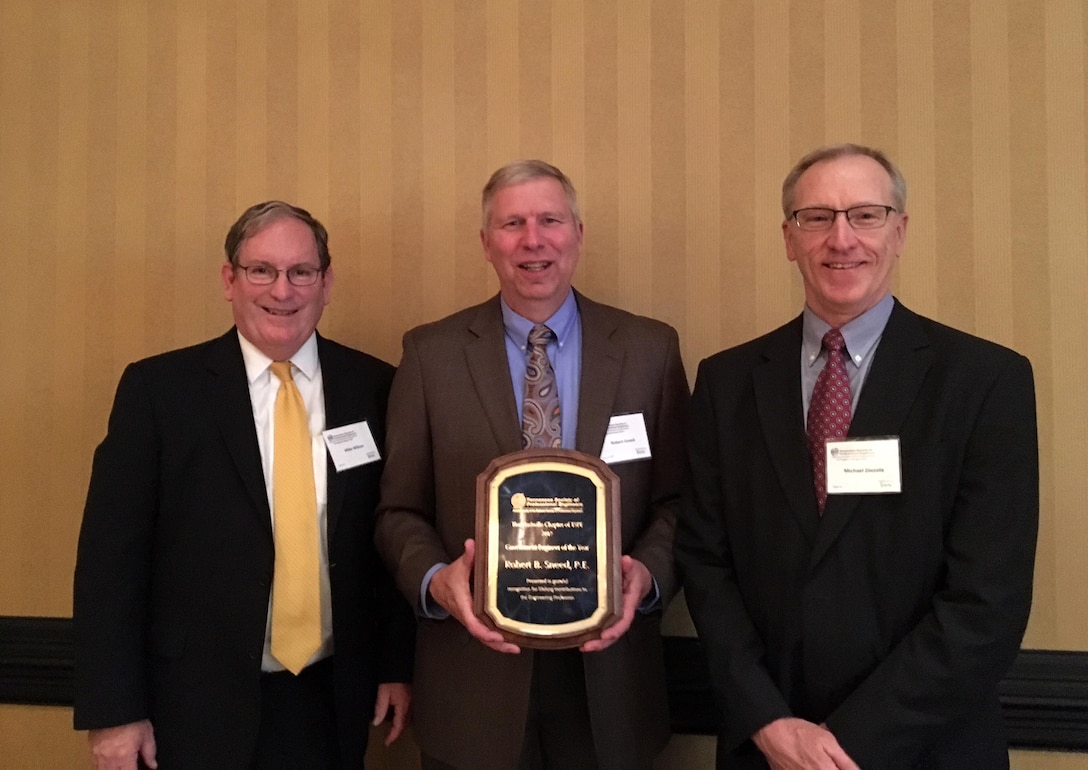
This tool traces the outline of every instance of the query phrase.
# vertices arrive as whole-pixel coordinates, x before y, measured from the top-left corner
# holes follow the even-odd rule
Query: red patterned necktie
[[[558,448],[562,446],[559,396],[555,376],[546,352],[546,344],[555,337],[551,329],[542,324],[536,324],[530,332],[528,338],[529,355],[525,378],[522,424],[523,448]]]
[[[846,437],[852,417],[850,384],[844,361],[845,343],[840,330],[832,328],[823,337],[823,348],[827,350],[827,360],[816,381],[811,398],[807,421],[808,446],[812,462],[814,482],[819,511],[822,515],[827,501],[826,470],[826,454],[825,445],[828,440],[840,440]]]

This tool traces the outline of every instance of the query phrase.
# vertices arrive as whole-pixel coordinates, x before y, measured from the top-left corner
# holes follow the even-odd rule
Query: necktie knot
[[[845,342],[840,329],[832,328],[823,336],[822,341],[823,347],[830,352],[837,353],[842,351],[845,347]]]
[[[293,377],[292,370],[290,361],[276,361],[271,364],[271,369],[274,375],[283,383],[293,382]]]
[[[554,332],[547,326],[543,324],[536,324],[530,331],[528,337],[528,345],[531,347],[546,346],[555,336]]]

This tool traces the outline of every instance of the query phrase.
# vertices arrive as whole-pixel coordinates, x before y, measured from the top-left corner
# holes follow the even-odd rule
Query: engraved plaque
[[[552,649],[575,647],[600,635],[601,631],[621,616],[622,598],[618,477],[598,458],[572,450],[531,448],[495,459],[477,479],[476,556],[474,583],[475,614],[488,626],[499,631],[507,640],[522,647]]]

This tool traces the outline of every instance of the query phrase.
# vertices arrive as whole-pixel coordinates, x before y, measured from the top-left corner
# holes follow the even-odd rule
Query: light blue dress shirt
[[[841,327],[848,357],[846,368],[851,388],[851,413],[856,412],[858,401],[881,337],[894,305],[893,296],[889,293],[875,305],[864,313]],[[806,306],[803,312],[803,336],[801,354],[801,389],[803,401],[803,418],[806,425],[808,412],[815,383],[827,359],[827,354],[822,349],[822,339],[831,326],[817,316]]]
[[[560,402],[560,414],[562,426],[562,448],[574,450],[577,433],[577,417],[579,401],[582,339],[581,323],[574,292],[570,291],[564,303],[544,324],[556,337],[547,344],[547,355],[555,375]],[[528,335],[535,324],[512,310],[504,300],[500,299],[505,331],[505,345],[518,416],[522,414],[524,399],[524,382],[528,359]]]

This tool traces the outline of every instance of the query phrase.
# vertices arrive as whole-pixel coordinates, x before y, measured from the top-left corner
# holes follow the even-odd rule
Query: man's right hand
[[[827,728],[799,718],[780,718],[764,726],[752,736],[753,741],[767,759],[772,770],[859,770],[858,765],[846,754],[833,735]]]
[[[137,757],[141,757],[145,765],[153,770],[157,768],[156,747],[152,726],[149,720],[142,721],[106,728],[89,730],[88,737],[93,761],[97,770],[137,770]]]
[[[428,589],[431,597],[461,623],[473,637],[497,652],[516,654],[520,652],[519,646],[505,641],[501,634],[486,627],[474,614],[470,580],[473,571],[475,545],[473,539],[466,539],[465,544],[465,551],[457,560],[433,573]]]

